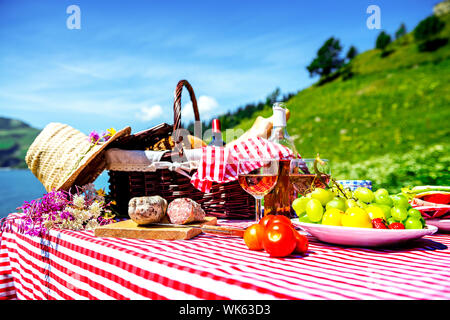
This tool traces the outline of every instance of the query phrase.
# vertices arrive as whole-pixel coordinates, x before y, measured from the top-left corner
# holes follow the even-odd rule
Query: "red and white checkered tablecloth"
[[[282,258],[270,258],[266,252],[249,251],[241,238],[202,234],[192,239],[179,241],[155,240],[143,240],[95,237],[92,231],[51,230],[50,235],[44,238],[27,236],[17,232],[17,225],[13,224],[11,229],[1,233],[0,266],[0,298],[5,299],[227,299],[259,300],[282,299],[450,299],[450,236],[446,234],[436,234],[414,241],[403,247],[378,249],[346,247],[322,243],[309,236],[310,246],[307,254]],[[219,223],[246,227],[251,221],[241,222],[220,220]]]

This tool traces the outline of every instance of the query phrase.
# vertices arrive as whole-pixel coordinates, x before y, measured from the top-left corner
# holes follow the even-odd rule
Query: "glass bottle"
[[[219,119],[213,119],[212,124],[212,139],[210,143],[209,142],[209,146],[215,146],[222,147],[226,144],[225,143],[222,138],[221,128],[220,121]]]
[[[294,211],[291,206],[297,195],[296,191],[291,183],[289,178],[290,160],[280,160],[279,165],[279,171],[277,183],[272,191],[264,197],[264,215],[273,214],[279,214],[284,215],[290,218],[296,216]],[[286,113],[285,104],[281,102],[275,102],[273,105],[273,127],[269,141],[278,143],[289,148],[293,152],[295,159],[299,156],[292,138],[288,134],[286,126]]]

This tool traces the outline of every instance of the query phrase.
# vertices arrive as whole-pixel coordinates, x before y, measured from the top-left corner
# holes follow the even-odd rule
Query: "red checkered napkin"
[[[239,159],[248,159],[271,158],[279,160],[292,158],[293,154],[291,150],[284,146],[259,137],[254,137],[240,142],[231,147],[215,147],[211,146],[203,147],[201,161],[197,171],[191,178],[191,183],[199,190],[206,193],[210,191],[212,186],[213,182],[220,183],[224,183],[237,180],[238,176],[238,165]],[[249,172],[259,167],[255,164],[254,167],[248,166],[246,171]]]

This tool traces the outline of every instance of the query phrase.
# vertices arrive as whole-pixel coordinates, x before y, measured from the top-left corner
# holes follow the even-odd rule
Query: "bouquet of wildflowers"
[[[107,129],[107,131],[102,133],[101,135],[94,130],[89,134],[88,140],[94,145],[99,143],[108,141],[116,132],[117,131],[113,128],[109,128],[111,129]]]
[[[97,191],[92,183],[81,187],[76,187],[76,193],[72,193],[64,191],[53,191],[46,194],[41,198],[29,202],[25,202],[23,206],[19,207],[24,213],[20,226],[20,230],[26,234],[40,236],[46,233],[53,228],[75,230],[91,230],[98,226],[107,224],[113,221],[114,216],[109,209],[109,203],[105,203],[104,192],[101,190]]]
[[[30,202],[25,201],[23,205],[17,209],[22,210],[23,214],[21,218],[20,231],[30,235],[43,235],[53,228],[75,230],[90,230],[113,221],[111,202],[105,201],[105,194],[103,190],[96,190],[93,184],[91,183],[81,187],[75,187],[75,192],[59,191],[54,190],[37,199]],[[90,145],[88,150],[78,158],[72,170],[68,171],[68,177],[76,168],[89,151],[97,145],[108,141],[116,132],[115,128],[111,128],[101,134],[94,131],[91,132],[88,138]],[[0,223],[2,230],[5,223],[5,218]]]

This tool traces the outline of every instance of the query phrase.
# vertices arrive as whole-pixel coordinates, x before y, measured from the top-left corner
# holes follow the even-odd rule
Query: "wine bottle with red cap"
[[[212,124],[212,139],[210,143],[209,142],[209,146],[215,146],[222,147],[226,144],[225,143],[222,138],[221,128],[220,121],[219,119],[213,119]]]

